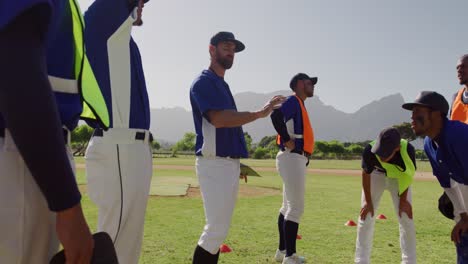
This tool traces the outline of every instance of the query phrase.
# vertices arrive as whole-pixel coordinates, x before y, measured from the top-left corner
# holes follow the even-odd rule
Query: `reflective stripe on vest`
[[[302,135],[294,134],[290,134],[291,138],[303,138],[304,143],[303,147],[303,151],[308,152],[306,153],[312,154],[314,150],[314,135],[313,131],[308,114],[304,105],[301,99],[297,96],[295,96],[298,101],[301,108],[301,113],[303,128],[303,133]],[[281,142],[281,138],[280,135],[277,135],[277,142],[278,146]]]
[[[57,92],[71,94],[78,94],[79,92],[78,85],[78,81],[69,79],[61,78],[49,75],[48,78],[54,92]]]
[[[413,181],[416,170],[415,166],[413,162],[409,156],[407,149],[408,145],[408,141],[401,138],[400,145],[400,154],[405,166],[405,170],[397,165],[388,163],[382,161],[378,155],[375,155],[378,160],[386,171],[386,176],[390,178],[394,178],[398,180],[399,191],[399,195],[406,191]],[[372,146],[375,144],[375,140],[369,144]]]
[[[468,124],[468,104],[465,104],[462,100],[463,93],[465,88],[461,88],[458,92],[452,104],[451,116],[451,120],[455,120],[463,122]]]
[[[87,57],[85,53],[84,36],[84,20],[78,4],[75,0],[69,0],[72,16],[75,53],[75,75],[77,79],[77,86],[83,101],[83,111],[81,115],[82,119],[90,119],[98,121],[103,128],[106,129],[110,126],[110,119],[107,106]]]

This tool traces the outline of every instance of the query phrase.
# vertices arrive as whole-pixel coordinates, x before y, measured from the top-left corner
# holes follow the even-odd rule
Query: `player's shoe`
[[[282,250],[277,249],[276,253],[274,258],[276,262],[281,263],[282,263],[284,259],[286,254],[286,250],[280,251]],[[298,256],[295,254],[292,255],[297,257],[295,258],[298,258],[300,262],[297,262],[301,264],[303,263],[306,263],[306,261],[304,257],[302,256]],[[292,262],[290,263],[294,263],[296,262]]]

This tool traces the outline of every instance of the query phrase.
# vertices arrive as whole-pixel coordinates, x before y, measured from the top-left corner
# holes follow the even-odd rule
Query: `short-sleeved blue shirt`
[[[212,125],[206,113],[211,110],[233,110],[237,111],[236,105],[228,84],[219,76],[209,70],[204,70],[194,81],[190,90],[190,98],[196,133],[196,155],[208,157],[220,157],[243,158],[248,157],[247,149],[242,127],[226,128],[217,128]]]
[[[296,96],[292,95],[287,98],[280,108],[281,113],[282,112],[286,126],[289,126],[288,122],[292,121],[294,126],[294,134],[299,135],[303,135],[303,129],[302,110],[299,102]],[[295,150],[303,151],[304,142],[304,138],[295,138],[295,146],[296,146]],[[284,150],[283,140],[281,140],[279,147]]]
[[[424,143],[424,149],[428,157],[432,167],[433,173],[437,178],[441,186],[445,188],[450,188],[450,178],[459,183],[467,185],[468,183],[468,156],[467,152],[468,148],[468,125],[458,121],[446,120],[442,130],[436,142],[428,137],[425,138]]]

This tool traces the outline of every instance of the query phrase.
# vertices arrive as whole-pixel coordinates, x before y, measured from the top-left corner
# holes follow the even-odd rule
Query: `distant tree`
[[[92,135],[93,131],[93,129],[87,125],[81,125],[74,129],[71,134],[71,145],[73,153],[73,155],[84,156],[87,145]]]
[[[155,150],[159,150],[161,147],[160,143],[156,140],[153,140],[152,144],[152,148]]]
[[[316,141],[315,144],[315,150],[316,152],[325,153],[325,154],[330,152],[330,150],[328,142],[324,141]]]
[[[416,150],[416,154],[415,152],[416,159],[422,160],[426,160],[428,159],[426,153],[422,150]]]
[[[342,143],[336,140],[335,140],[328,142],[329,148],[329,152],[338,154],[342,154],[345,153],[345,149]]]
[[[267,155],[268,151],[266,148],[261,147],[257,147],[254,152],[253,154],[253,158],[256,159],[262,159],[266,158],[266,153]]]
[[[247,133],[249,132],[244,132],[244,137],[246,142],[247,150],[249,154],[252,153],[252,137]]]
[[[263,137],[257,145],[258,147],[262,147],[265,148],[273,142],[276,142],[276,135],[271,135],[273,136],[267,136]]]
[[[180,151],[194,151],[195,149],[195,142],[196,134],[191,132],[187,133],[185,133],[182,139],[179,141],[173,146],[173,150],[175,150],[175,152]]]
[[[348,153],[358,155],[356,154],[361,154],[363,152],[364,148],[364,147],[358,144],[356,144],[352,143],[354,144],[349,145],[346,149]]]
[[[398,125],[394,125],[393,127],[397,129],[399,132],[401,136],[401,138],[411,141],[415,140],[417,137],[414,133],[411,127],[411,123],[407,122],[405,122]]]

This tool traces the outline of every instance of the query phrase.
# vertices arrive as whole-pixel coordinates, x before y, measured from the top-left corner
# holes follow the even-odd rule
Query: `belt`
[[[291,153],[295,153],[301,155],[302,155],[309,158],[311,155],[311,154],[305,151],[297,150],[292,150]]]
[[[311,153],[304,151],[295,149],[289,152],[294,153],[305,156],[305,157],[310,158],[311,154]],[[286,149],[285,148],[281,148],[282,151],[286,151]]]
[[[145,139],[146,133],[144,132],[136,132],[135,135],[135,140],[137,140],[144,141]],[[93,133],[93,137],[103,137],[104,132],[103,131],[102,129],[95,129]],[[149,135],[149,142],[153,142],[153,136],[150,132]]]

